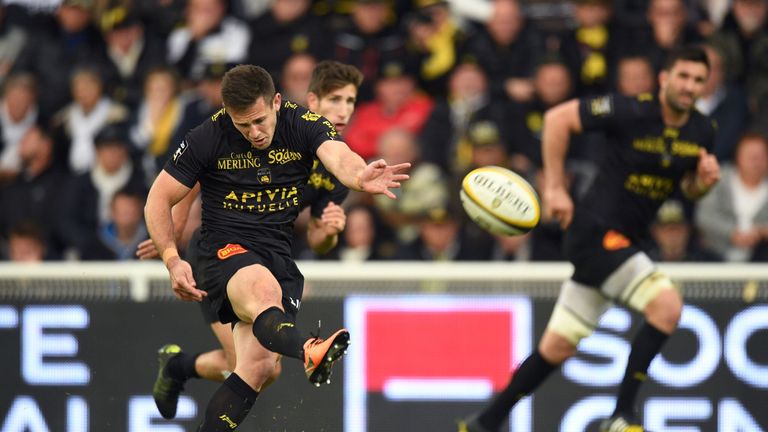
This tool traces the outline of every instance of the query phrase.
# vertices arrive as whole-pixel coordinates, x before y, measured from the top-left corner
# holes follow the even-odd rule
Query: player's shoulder
[[[634,119],[651,117],[659,114],[659,104],[656,96],[650,93],[644,93],[634,96],[630,96],[617,93],[603,94],[605,95],[592,96],[582,99],[582,103],[587,113],[594,117],[617,117],[621,118]]]
[[[701,112],[697,109],[693,109],[691,112],[690,120],[696,128],[700,128],[713,134],[714,134],[717,129],[717,123],[715,119]]]
[[[209,141],[222,135],[231,122],[225,108],[221,108],[204,121],[190,131],[190,135],[194,138],[202,139]]]

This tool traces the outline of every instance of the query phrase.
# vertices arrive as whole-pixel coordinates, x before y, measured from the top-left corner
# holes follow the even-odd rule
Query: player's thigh
[[[617,302],[625,305],[631,309],[641,313],[645,313],[647,306],[655,299],[661,295],[679,296],[674,285],[668,276],[658,270],[655,264],[644,252],[637,252],[628,259],[612,273],[606,279],[600,287],[602,293]]]
[[[597,288],[586,285],[571,280],[567,280],[562,284],[559,296],[547,326],[547,331],[553,332],[565,339],[575,347],[581,339],[589,336],[595,329],[599,321],[600,317],[611,304],[610,299],[606,298]]]
[[[273,374],[275,366],[279,358],[278,354],[264,348],[254,336],[250,325],[241,321],[235,324],[233,331],[233,336],[237,362],[235,369],[235,373],[253,388],[258,391],[271,375]]]
[[[236,363],[236,354],[234,346],[233,330],[230,324],[223,324],[220,322],[210,322],[211,329],[221,346],[225,354],[229,370],[234,370]]]
[[[282,291],[280,285],[272,273],[264,266],[260,264],[252,264],[238,270],[229,280],[227,284],[227,296],[232,306],[234,312],[240,320],[250,323],[254,322],[259,314],[270,307],[277,306],[281,308]]]

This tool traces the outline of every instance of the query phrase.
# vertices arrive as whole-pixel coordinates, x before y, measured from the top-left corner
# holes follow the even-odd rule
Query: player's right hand
[[[139,244],[137,248],[136,255],[138,258],[143,260],[147,259],[151,259],[159,257],[159,255],[153,242],[151,239],[147,239]]]
[[[207,296],[206,292],[196,288],[196,283],[193,277],[190,264],[176,256],[169,259],[166,263],[172,284],[172,288],[175,296],[181,300],[188,301],[202,301],[203,297]]]
[[[559,220],[560,226],[564,231],[569,226],[573,218],[574,206],[572,199],[567,190],[563,187],[546,188],[543,195],[544,215],[544,220]]]

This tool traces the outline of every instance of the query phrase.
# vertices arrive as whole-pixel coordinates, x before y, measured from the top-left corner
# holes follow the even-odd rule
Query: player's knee
[[[575,353],[575,348],[582,339],[591,335],[597,325],[599,319],[608,304],[608,300],[595,289],[569,280],[564,283],[549,322],[540,348],[551,351],[553,358],[563,358],[563,361]],[[552,360],[542,353],[548,361]]]
[[[647,321],[660,330],[669,333],[675,330],[680,320],[683,306],[683,302],[681,297],[677,290],[672,287],[669,287],[660,291],[647,305],[644,312]]]
[[[547,328],[538,346],[539,354],[548,362],[553,365],[560,365],[576,353],[576,344],[573,343],[571,338],[565,336],[560,334],[555,330]]]
[[[239,365],[235,370],[240,377],[256,390],[261,389],[262,386],[270,380],[270,378],[274,372],[275,364],[274,358],[270,357],[266,357],[261,359],[251,361],[246,365]]]

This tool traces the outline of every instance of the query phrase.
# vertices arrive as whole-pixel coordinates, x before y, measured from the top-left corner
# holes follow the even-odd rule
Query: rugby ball
[[[494,234],[503,235],[518,235],[526,233],[538,225],[540,220],[541,208],[539,198],[533,187],[522,177],[506,168],[495,166],[486,166],[473,170],[463,178],[460,194],[462,204],[469,217],[482,228]]]

